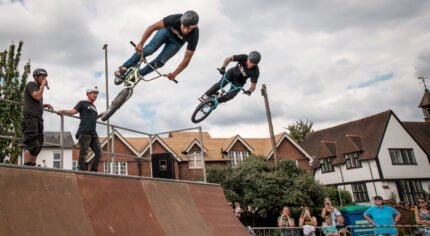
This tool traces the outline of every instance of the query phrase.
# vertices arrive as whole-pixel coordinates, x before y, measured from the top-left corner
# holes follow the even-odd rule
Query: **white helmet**
[[[94,92],[99,93],[99,91],[96,85],[94,88],[89,88],[86,90],[87,94],[90,93]]]

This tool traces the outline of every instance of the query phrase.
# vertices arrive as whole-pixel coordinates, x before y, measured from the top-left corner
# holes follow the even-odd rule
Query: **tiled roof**
[[[309,133],[306,137],[302,145],[302,146],[310,155],[319,160],[320,158],[335,157],[332,164],[339,164],[344,162],[344,154],[355,152],[360,152],[359,160],[366,160],[376,158],[389,119],[394,113],[390,110],[357,120],[353,121],[322,130]],[[319,164],[319,161],[315,161],[312,167],[317,168]]]
[[[61,146],[60,141],[60,132],[56,132],[48,131],[46,132],[44,132],[44,140],[43,147],[59,147]],[[66,130],[63,134],[63,142],[64,148],[73,148],[75,145],[71,132],[67,131]]]
[[[405,127],[407,130],[411,135],[423,149],[426,153],[429,158],[430,156],[430,125],[429,123],[421,122],[402,122]]]

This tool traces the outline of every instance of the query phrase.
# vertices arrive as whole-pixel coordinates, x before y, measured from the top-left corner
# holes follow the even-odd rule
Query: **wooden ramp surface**
[[[224,196],[222,188],[218,185],[141,178],[125,177],[41,168],[28,168],[9,165],[0,165],[0,235],[152,235],[192,235],[224,236],[231,235],[249,235],[244,227],[234,215]]]

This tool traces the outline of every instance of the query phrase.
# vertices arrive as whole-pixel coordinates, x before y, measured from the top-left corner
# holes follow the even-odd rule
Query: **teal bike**
[[[228,94],[238,90],[242,90],[245,94],[246,92],[243,88],[239,86],[235,86],[232,82],[228,80],[224,74],[222,78],[222,80],[220,84],[220,88],[217,93],[214,94],[205,100],[200,103],[196,108],[193,113],[191,119],[193,123],[198,123],[202,121],[206,118],[211,114],[211,112],[215,110],[219,104],[219,98],[220,98]],[[229,88],[228,90],[228,86],[229,84]]]

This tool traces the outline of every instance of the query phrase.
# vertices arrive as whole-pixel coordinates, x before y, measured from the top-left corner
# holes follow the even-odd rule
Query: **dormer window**
[[[228,152],[228,156],[230,159],[232,168],[233,167],[237,167],[239,163],[241,163],[245,158],[249,156],[249,151],[230,151]]]
[[[334,172],[334,168],[332,164],[331,164],[334,158],[335,157],[332,157],[328,158],[320,159],[320,164],[322,173]]]
[[[359,159],[358,161],[359,155],[358,151],[353,153],[349,153],[344,155],[345,161],[346,161],[346,165],[347,169],[357,168],[361,168],[362,167],[361,162]]]

